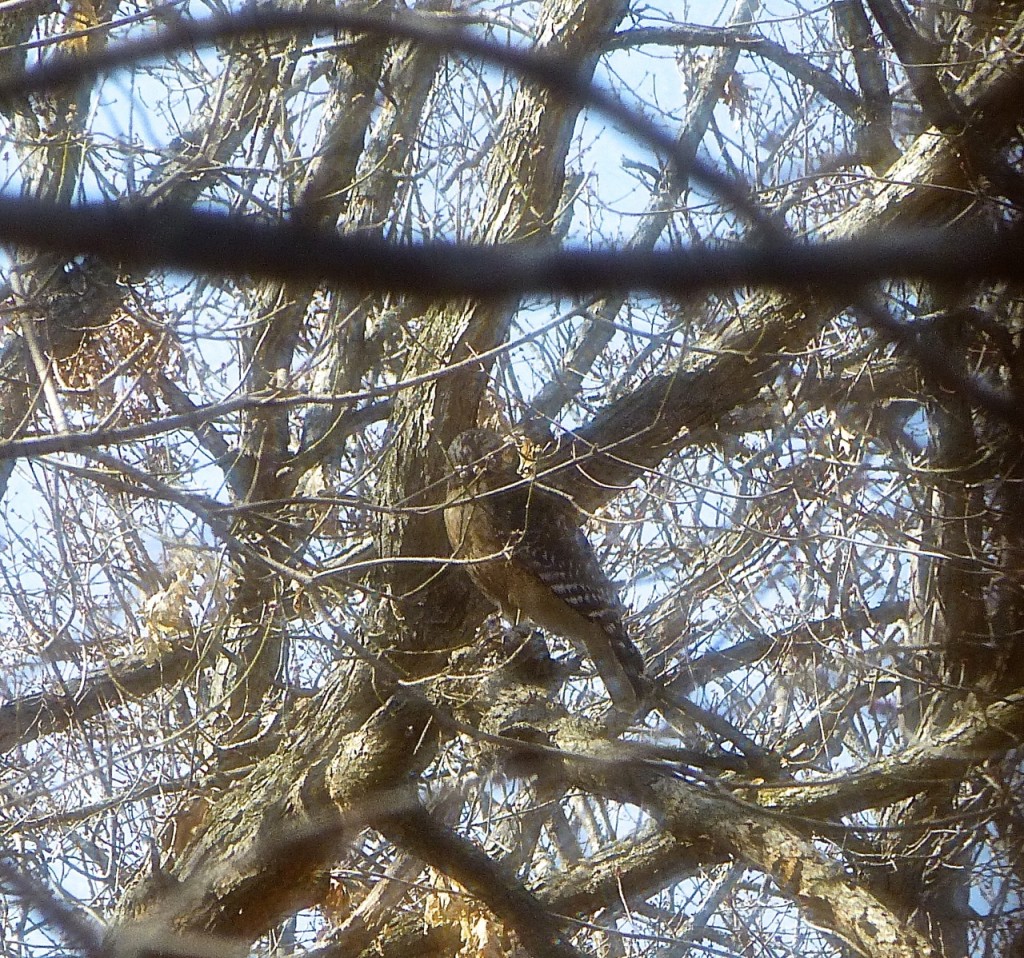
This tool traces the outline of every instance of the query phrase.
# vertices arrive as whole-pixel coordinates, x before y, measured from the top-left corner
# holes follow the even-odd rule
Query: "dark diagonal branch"
[[[516,932],[528,952],[537,958],[581,958],[581,954],[573,947],[552,913],[512,875],[474,844],[438,822],[421,806],[414,806],[374,823],[379,830],[398,845],[453,879],[490,908],[508,927]]]
[[[796,788],[770,788],[760,794],[759,801],[777,810],[812,816],[850,815],[866,809],[881,807],[914,795],[939,782],[954,781],[963,776],[970,768],[999,757],[1019,745],[1024,736],[1024,693],[1018,692],[1000,700],[965,711],[959,720],[937,735],[891,756],[880,759],[862,770],[825,781],[811,782]]]
[[[131,700],[141,698],[178,681],[199,663],[200,655],[199,645],[191,643],[179,645],[150,663],[141,658],[118,664],[108,670],[91,675],[75,685],[76,691],[72,694],[55,691],[37,693],[21,697],[0,706],[0,754],[40,737],[65,730]]]
[[[805,58],[764,37],[753,35],[739,28],[717,27],[685,24],[666,28],[639,28],[618,32],[609,44],[610,48],[632,48],[652,45],[661,46],[700,46],[723,47],[746,51],[775,63],[794,77],[808,85],[851,117],[860,119],[863,112],[863,103],[854,90],[827,72],[816,67]]]
[[[21,74],[0,79],[0,100],[81,82],[100,73],[178,51],[249,37],[346,31],[418,42],[443,51],[457,51],[509,69],[552,90],[563,100],[588,107],[602,113],[640,141],[672,160],[677,169],[716,192],[722,199],[741,210],[752,221],[769,230],[772,225],[751,200],[743,186],[702,161],[681,155],[671,134],[597,86],[586,71],[581,71],[574,62],[550,54],[497,44],[460,27],[454,18],[442,18],[410,11],[400,15],[310,8],[299,11],[266,8],[202,21],[181,20],[154,35],[119,44],[79,57],[60,55]]]
[[[20,900],[26,909],[30,909],[43,917],[49,927],[57,931],[64,940],[72,949],[88,958],[99,958],[103,953],[100,930],[83,909],[75,908],[58,896],[46,885],[25,873],[6,857],[0,857],[0,887],[8,900]]]

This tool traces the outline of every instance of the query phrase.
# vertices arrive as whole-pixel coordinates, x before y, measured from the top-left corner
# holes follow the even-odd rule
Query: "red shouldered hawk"
[[[477,586],[500,607],[503,615],[514,623],[524,618],[581,646],[594,662],[616,706],[633,711],[644,692],[643,658],[627,634],[623,621],[623,607],[616,590],[601,569],[592,546],[579,527],[576,509],[566,498],[520,477],[516,449],[490,429],[471,429],[459,435],[450,446],[449,457],[453,471],[445,514],[446,531],[457,558],[470,560],[466,567]]]

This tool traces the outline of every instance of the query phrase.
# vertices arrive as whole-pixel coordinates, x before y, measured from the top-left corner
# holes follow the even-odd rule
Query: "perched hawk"
[[[522,618],[571,640],[592,658],[616,706],[633,711],[644,691],[644,660],[623,625],[623,607],[616,590],[599,565],[594,549],[579,527],[576,509],[566,498],[522,477],[518,471],[518,453],[493,430],[473,429],[460,434],[449,447],[449,458],[453,471],[445,513],[446,530],[456,557],[468,561],[466,567],[475,584],[500,607],[503,615],[515,624]]]

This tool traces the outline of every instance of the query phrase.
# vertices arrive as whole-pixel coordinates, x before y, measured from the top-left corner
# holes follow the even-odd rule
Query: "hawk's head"
[[[456,478],[464,482],[486,473],[499,473],[516,472],[519,460],[517,448],[513,442],[504,438],[494,430],[482,428],[475,428],[463,432],[454,439],[448,450],[448,459]]]

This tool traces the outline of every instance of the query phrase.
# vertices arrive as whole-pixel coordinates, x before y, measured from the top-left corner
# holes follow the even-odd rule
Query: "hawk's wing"
[[[576,522],[575,508],[558,496],[533,485],[519,490],[507,516],[513,527],[523,530],[513,548],[511,560],[537,579],[574,613],[600,629],[589,629],[583,634],[569,632],[566,637],[583,641],[603,675],[607,675],[605,647],[594,647],[607,642],[607,650],[624,672],[635,694],[642,694],[643,657],[629,637],[623,621],[624,609],[615,586],[604,573],[593,547]]]

